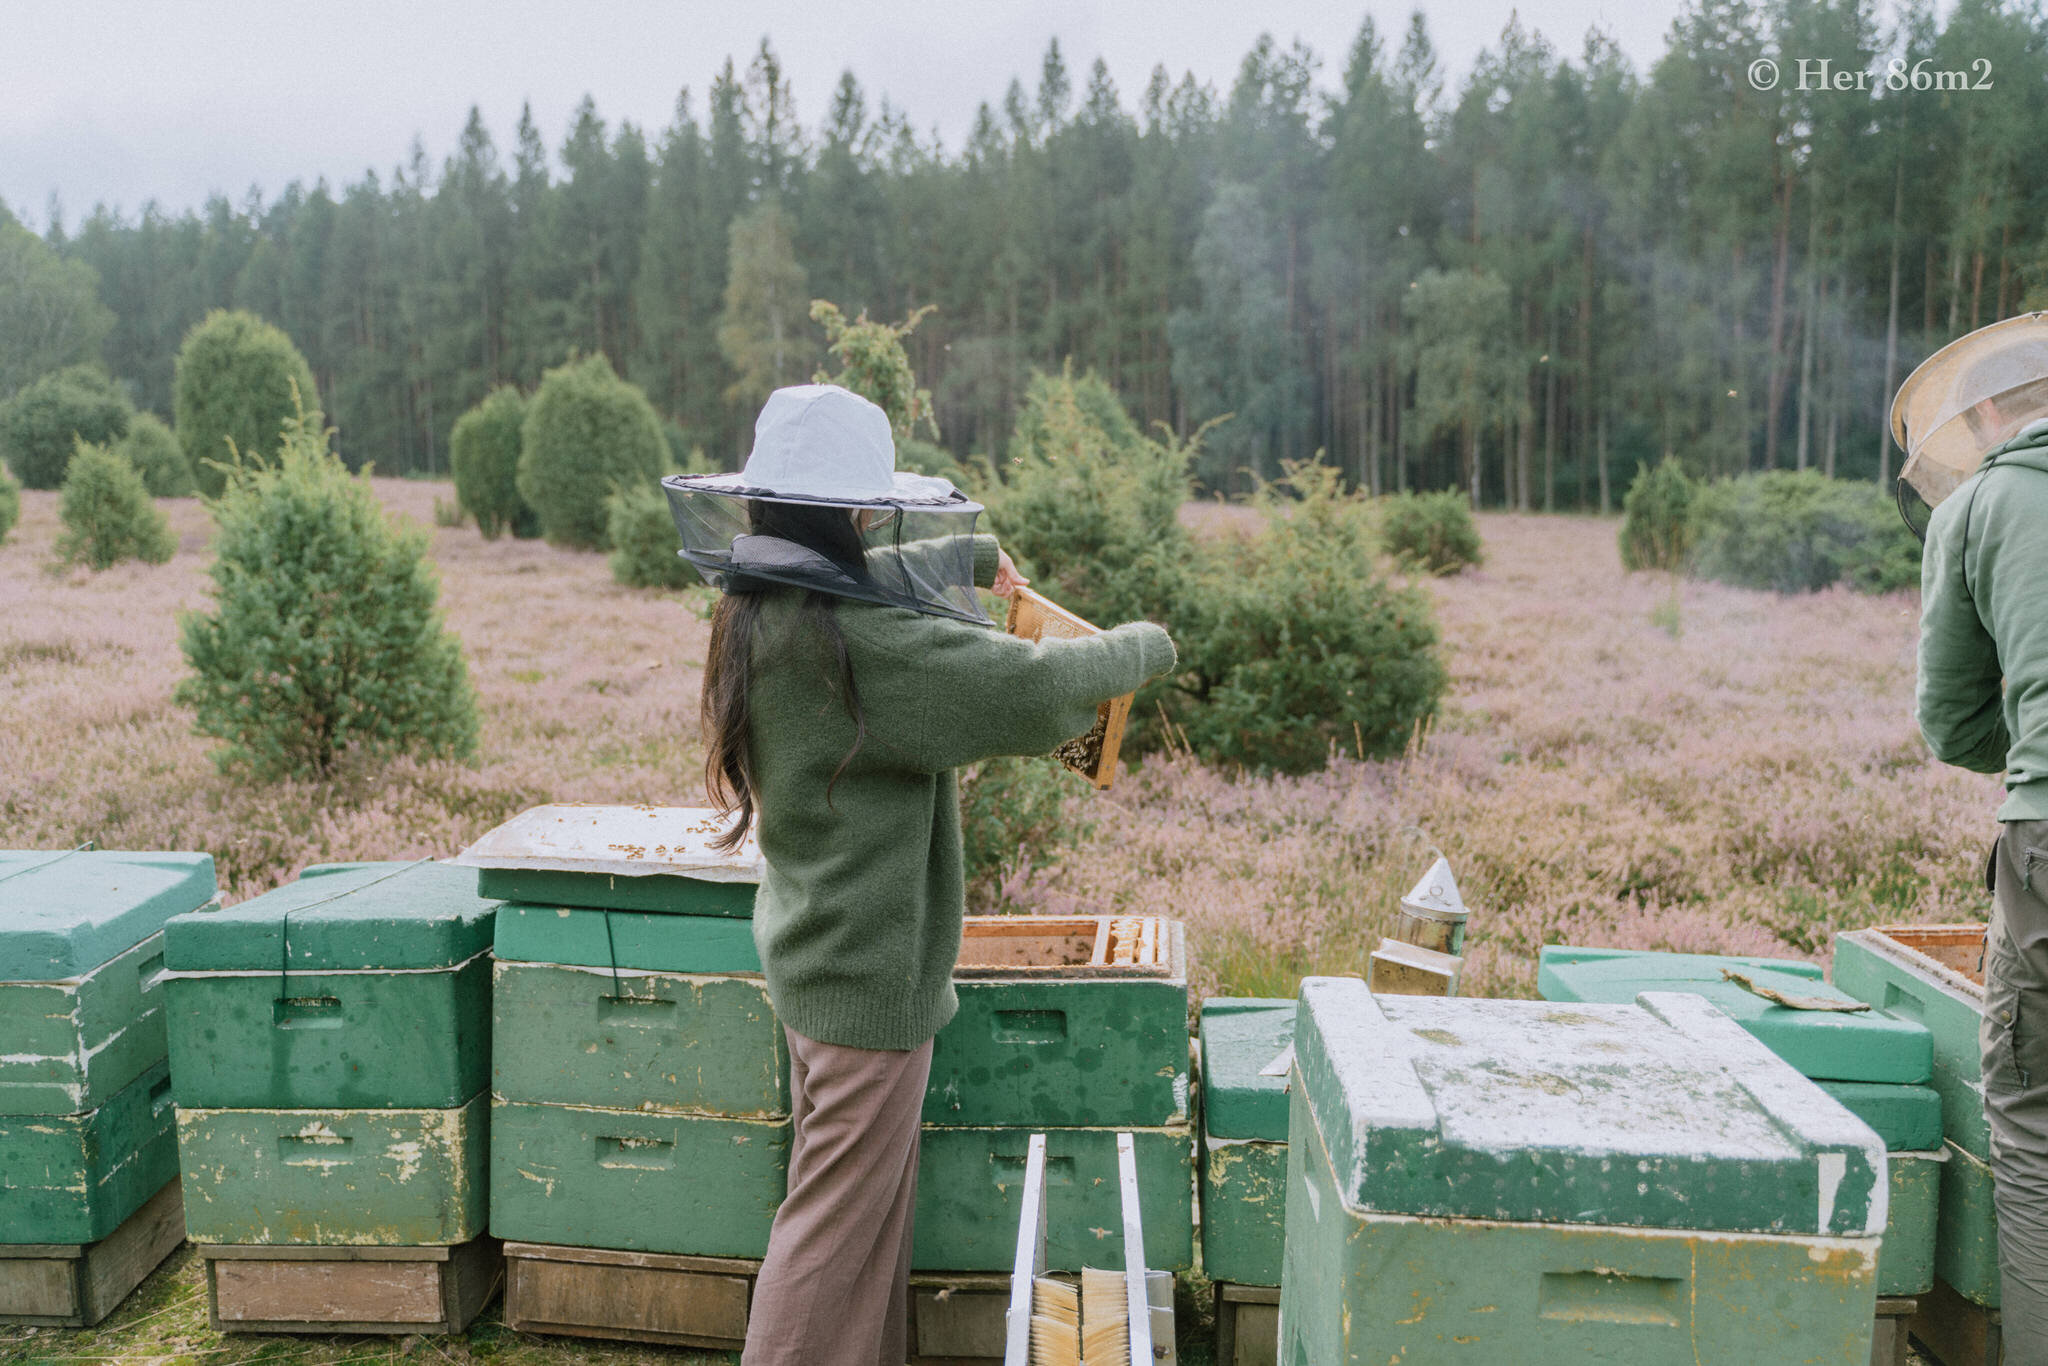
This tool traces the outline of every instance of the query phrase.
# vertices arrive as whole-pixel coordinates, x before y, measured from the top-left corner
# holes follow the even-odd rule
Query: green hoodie
[[[1029,642],[988,626],[849,599],[831,600],[865,725],[860,741],[837,688],[838,671],[795,588],[763,593],[749,691],[751,754],[758,790],[758,831],[766,865],[753,925],[771,998],[781,1022],[807,1038],[851,1047],[903,1050],[919,1047],[949,1020],[957,1006],[951,979],[962,937],[964,881],[955,767],[998,755],[1044,754],[1091,727],[1099,704],[1172,669],[1177,656],[1163,628],[1136,622],[1084,639]],[[976,581],[991,583],[997,558],[993,537],[976,537]]]
[[[1983,773],[2005,772],[2008,797],[1997,813],[2001,821],[2048,820],[2048,424],[2036,424],[1988,454],[1978,472],[1933,511],[1923,556],[1917,719],[1932,752],[1943,761]]]

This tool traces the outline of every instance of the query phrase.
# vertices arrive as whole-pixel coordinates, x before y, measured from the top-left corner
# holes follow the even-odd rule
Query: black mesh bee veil
[[[974,531],[982,507],[939,479],[913,499],[861,502],[813,499],[750,490],[729,476],[670,476],[662,482],[682,543],[681,553],[711,585],[731,594],[786,585],[978,623],[989,623],[974,586]]]

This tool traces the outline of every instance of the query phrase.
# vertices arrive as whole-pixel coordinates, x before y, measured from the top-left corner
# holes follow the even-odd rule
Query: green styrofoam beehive
[[[1395,1361],[1564,1363],[1592,1359],[1651,1363],[1856,1362],[1868,1357],[1885,1198],[1885,1155],[1875,1135],[1741,1028],[1694,994],[1646,993],[1635,1006],[1372,996],[1358,980],[1309,978],[1302,985],[1292,1082],[1281,1361],[1332,1366]]]
[[[733,974],[758,976],[763,972],[750,921],[724,917],[644,913],[537,904],[504,905],[498,916],[493,953],[500,960],[687,974]]]
[[[1137,966],[1088,961],[1103,922],[1089,917],[974,917],[967,922],[954,983],[959,1011],[935,1037],[923,1115],[925,1124],[976,1127],[1157,1127],[1188,1120],[1189,1055],[1186,953],[1182,925],[1162,918],[1152,922],[1159,942],[1154,962]],[[1033,950],[1018,956],[1050,960],[1031,967],[1010,961],[1012,948],[1028,940]]]
[[[216,896],[213,861],[203,853],[80,851],[0,851],[0,1114],[69,1115],[97,1109],[164,1058],[166,1049],[162,1005],[161,925],[171,916],[206,904]]]
[[[1929,1085],[1941,1096],[1944,1135],[1975,1157],[1989,1159],[1988,1127],[1984,1114],[1979,1033],[1982,1022],[1983,996],[1981,983],[1917,950],[1914,943],[1923,938],[1938,942],[1975,933],[1981,954],[1981,926],[1880,927],[1836,935],[1832,971],[1836,986],[1892,1016],[1923,1025],[1931,1035],[1933,1068]]]
[[[188,1238],[205,1243],[391,1247],[454,1245],[485,1232],[487,1204],[488,1095],[480,1093],[463,1106],[443,1108],[178,1109],[178,1148]]]
[[[515,1101],[721,1115],[743,1118],[779,1118],[789,1115],[788,1058],[783,1034],[760,977],[658,973],[501,960],[495,965],[493,1088],[498,1095]],[[664,922],[692,919],[662,915]]]
[[[764,1255],[773,1214],[785,1191],[791,1122],[612,1110],[593,1107],[509,1102],[501,1098],[493,1103],[490,1231],[501,1239],[685,1255],[758,1258]]]
[[[764,865],[755,836],[750,834],[735,851],[721,852],[710,847],[728,823],[711,809],[560,803],[530,809],[484,835],[457,858],[460,865],[474,869],[480,896],[521,903],[705,916],[750,917]]]
[[[169,1045],[178,1104],[185,1109],[444,1109],[462,1105],[488,1084],[490,1060],[490,947],[497,904],[477,897],[472,873],[443,863],[326,864],[307,869],[300,879],[239,905],[176,916],[165,927]]]
[[[1820,1088],[1876,1132],[1888,1151],[1925,1152],[1939,1147],[1942,1139],[1942,1109],[1940,1096],[1931,1087],[1875,1083],[1820,1081]]]
[[[155,934],[169,917],[207,903],[217,894],[212,856],[199,853],[78,850],[69,852],[0,851],[0,981],[61,981],[79,977]]]
[[[1115,1125],[1154,1127],[1187,1120],[1189,1080],[1185,971],[1169,979],[1103,977],[1097,980],[996,981],[955,979],[958,1013],[936,1036],[923,1113],[925,1123],[977,1127],[1000,1125],[1066,1127]]]
[[[1702,998],[1685,993],[1648,993],[1634,1006],[1373,996],[1356,979],[1307,979],[1297,1020],[1296,1061],[1356,1204],[1380,1213],[1859,1236],[1881,1229],[1883,1152],[1876,1135]]]
[[[1876,1275],[1876,1292],[1881,1296],[1910,1297],[1930,1292],[1934,1283],[1940,1189],[1945,1163],[1943,1152],[1937,1151],[1896,1151],[1887,1153],[1889,1199],[1887,1217]]]
[[[956,1272],[1008,1272],[1013,1265],[1030,1129],[926,1125],[921,1132],[912,1265],[921,1270]],[[1046,1173],[1047,1269],[1071,1272],[1086,1266],[1121,1265],[1122,1232],[1116,1129],[1048,1128]],[[1192,1135],[1186,1125],[1156,1129],[1125,1129],[1133,1134],[1148,1269],[1176,1271],[1193,1266]]]
[[[1213,998],[1203,1001],[1200,1024],[1202,1118],[1200,1231],[1204,1272],[1213,1280],[1266,1287],[1279,1285],[1283,1260],[1287,1120],[1287,1076],[1273,1064],[1284,1060],[1292,1044],[1296,1003],[1290,999]]]
[[[179,1172],[167,1067],[161,1060],[95,1109],[77,1114],[0,1116],[0,1243],[85,1244],[104,1239]]]
[[[1993,1178],[1990,1165],[1951,1141],[1945,1143],[1935,1249],[1935,1268],[1939,1276],[1967,1300],[1994,1309],[2000,1304],[2000,1275],[1998,1255],[1998,1222],[1993,1199]]]
[[[1932,1069],[1932,1039],[1924,1027],[1871,1010],[1842,1011],[1793,1008],[1761,997],[1723,975],[1737,972],[1757,986],[1791,996],[1824,999],[1854,1006],[1855,998],[1826,984],[1817,965],[1792,961],[1552,945],[1540,950],[1538,994],[1550,1001],[1630,1004],[1643,991],[1685,991],[1703,996],[1809,1078],[1897,1084],[1926,1083]]]
[[[1211,1135],[1224,1138],[1286,1141],[1288,1123],[1288,1084],[1285,1068],[1275,1068],[1292,1047],[1297,1005],[1292,999],[1218,998],[1202,1001],[1200,1027],[1203,1125]]]

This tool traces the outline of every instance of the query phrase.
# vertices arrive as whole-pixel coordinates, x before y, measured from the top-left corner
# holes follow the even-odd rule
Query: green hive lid
[[[1289,999],[1211,998],[1202,1003],[1200,1022],[1204,1128],[1211,1137],[1287,1141],[1289,1103],[1286,1073],[1265,1074],[1287,1053],[1293,1041],[1296,1003]]]
[[[1939,1149],[1943,1138],[1941,1096],[1930,1087],[1857,1082],[1823,1081],[1817,1085],[1875,1131],[1890,1152],[1921,1152]]]
[[[498,913],[493,956],[502,960],[681,974],[757,974],[763,971],[749,920],[727,917],[508,904]]]
[[[231,907],[178,916],[165,925],[165,967],[178,972],[319,971],[437,969],[455,966],[490,948],[496,903],[477,897],[473,873],[441,863],[422,861],[309,866],[297,881]]]
[[[1803,1074],[1818,1079],[1901,1084],[1925,1083],[1932,1075],[1933,1039],[1923,1025],[1870,1010],[1798,1009],[1766,999],[1723,976],[1732,970],[1759,987],[1794,997],[1857,1005],[1855,997],[1825,982],[1818,965],[1798,961],[1548,945],[1540,953],[1538,993],[1550,1001],[1630,1003],[1643,991],[1686,991],[1705,997]]]
[[[1880,1234],[1886,1223],[1885,1159],[1878,1136],[1699,996],[1645,992],[1637,1005],[1560,1005],[1534,1001],[1373,996],[1357,978],[1307,978],[1302,983],[1295,1070],[1347,1207],[1385,1214],[1695,1230],[1862,1236]]]
[[[83,976],[156,933],[170,917],[206,904],[217,894],[212,856],[203,853],[76,850],[72,851],[0,851],[0,981],[60,981]]]
[[[754,833],[730,854],[711,849],[711,843],[729,822],[712,809],[563,803],[532,808],[486,834],[454,860],[457,865],[476,868],[479,892],[506,899],[563,905],[750,917],[753,890],[766,868]]]

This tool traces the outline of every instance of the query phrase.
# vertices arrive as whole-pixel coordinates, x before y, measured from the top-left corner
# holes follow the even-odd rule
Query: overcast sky
[[[403,160],[415,135],[438,166],[475,103],[504,151],[523,101],[529,101],[551,149],[558,148],[570,111],[587,91],[610,123],[628,117],[652,134],[668,123],[678,90],[687,85],[701,119],[704,90],[728,54],[743,68],[765,34],[785,63],[803,123],[815,128],[841,70],[853,69],[875,105],[882,94],[957,150],[979,102],[997,103],[1013,75],[1033,87],[1046,42],[1057,35],[1078,89],[1100,55],[1131,108],[1156,62],[1224,88],[1261,30],[1305,42],[1322,58],[1321,83],[1332,87],[1365,14],[1397,41],[1414,6],[1405,0],[903,0],[872,4],[801,0],[352,0],[314,5],[292,0],[8,0],[0,45],[0,199],[39,228],[54,190],[71,224],[101,201],[133,213],[148,199],[181,210],[219,190],[239,202],[253,184],[270,197],[294,178],[340,185]],[[1641,70],[1660,52],[1678,0],[1423,0],[1433,37],[1454,85],[1480,49],[1493,44],[1512,12],[1573,56],[1590,26],[1607,30]]]

